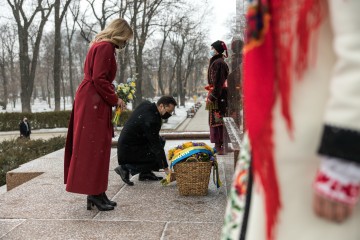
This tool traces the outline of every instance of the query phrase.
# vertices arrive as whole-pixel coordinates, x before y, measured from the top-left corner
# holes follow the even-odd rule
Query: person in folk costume
[[[215,144],[216,151],[220,154],[224,153],[223,152],[223,118],[227,112],[227,79],[229,72],[228,65],[224,62],[224,57],[228,58],[228,53],[226,45],[223,41],[219,40],[211,44],[211,48],[210,55],[211,57],[208,70],[208,86],[206,86],[206,90],[208,91],[208,95],[206,105],[206,109],[209,110],[210,141]],[[223,54],[225,51],[225,55]]]
[[[235,174],[222,233],[222,239],[273,240],[315,240],[319,239],[336,240],[340,239],[355,240],[360,239],[360,207],[355,205],[359,201],[360,185],[360,17],[358,12],[360,8],[360,0],[309,0],[269,1],[250,1],[248,11],[248,20],[246,45],[244,51],[244,92],[246,133],[244,137],[244,147]],[[254,183],[254,189],[246,188]]]
[[[123,19],[119,18],[114,20],[103,30],[96,35],[87,54],[84,66],[84,78],[77,90],[69,125],[65,149],[64,166],[64,181],[66,185],[66,191],[76,193],[87,194],[87,208],[89,211],[94,204],[101,211],[113,210],[117,203],[109,200],[105,192],[107,190],[108,182],[109,166],[112,136],[114,135],[111,121],[112,117],[112,106],[118,106],[125,109],[125,103],[116,95],[112,82],[115,77],[117,68],[116,65],[115,50],[124,48],[133,35],[133,31],[128,23]]]

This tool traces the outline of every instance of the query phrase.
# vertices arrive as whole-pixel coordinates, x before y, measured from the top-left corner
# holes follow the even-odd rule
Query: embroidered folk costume
[[[247,18],[248,22],[244,55],[244,101],[246,136],[242,157],[248,152],[247,160],[251,159],[251,164],[245,164],[242,158],[237,166],[233,184],[234,193],[229,201],[222,239],[239,239],[255,240],[262,239],[273,240],[352,239],[360,239],[360,208],[355,206],[359,199],[360,185],[360,87],[360,16],[357,12],[360,8],[360,1],[352,0],[343,1],[333,0],[296,0],[282,1],[262,0],[249,2]],[[351,215],[341,225],[320,217],[313,211],[313,196],[319,196],[332,201],[350,206],[353,210]],[[237,222],[241,217],[239,213],[244,210],[245,192],[239,190],[249,179],[245,177],[238,177],[249,171],[254,175],[254,187],[252,193],[246,235],[244,233],[244,222]],[[334,212],[334,220],[338,213]]]
[[[228,96],[227,87],[227,78],[229,73],[229,69],[227,65],[224,60],[224,57],[228,57],[227,48],[224,42],[220,41],[215,41],[211,46],[216,50],[218,54],[214,55],[210,60],[208,71],[208,84],[205,89],[208,91],[208,96],[206,105],[206,109],[209,110],[210,139],[212,143],[215,143],[215,147],[219,154],[223,153],[222,152],[223,136],[223,118],[227,112],[227,94]],[[222,54],[225,52],[225,55]]]

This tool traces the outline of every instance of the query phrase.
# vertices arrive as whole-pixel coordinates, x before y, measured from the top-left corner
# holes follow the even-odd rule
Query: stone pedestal
[[[243,106],[242,101],[242,55],[243,41],[239,38],[234,37],[231,44],[232,55],[231,56],[231,72],[228,77],[228,116],[233,118],[235,121],[237,126],[242,130],[242,110]]]

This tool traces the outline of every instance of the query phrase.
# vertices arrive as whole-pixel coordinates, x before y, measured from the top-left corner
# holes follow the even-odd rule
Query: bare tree
[[[118,65],[119,69],[118,74],[118,81],[119,83],[123,83],[125,82],[126,70],[127,69],[129,64],[130,64],[130,49],[128,44],[124,50],[124,51],[119,52],[117,56],[118,58]],[[130,5],[129,6],[129,1],[125,0],[120,0],[119,15],[119,17],[124,19],[126,14],[129,9]]]
[[[54,33],[52,32],[48,32],[44,37],[42,47],[42,55],[41,57],[42,61],[40,65],[41,72],[42,78],[42,85],[44,90],[46,89],[42,95],[46,95],[49,107],[50,109],[52,105],[51,101],[53,85],[53,81],[52,80],[53,74],[51,74],[53,71],[53,66],[54,65],[50,64],[54,62],[54,51],[51,50],[54,49]]]
[[[43,3],[43,0],[38,0],[35,5],[35,8],[28,17],[25,12],[24,1],[22,0],[7,0],[17,24],[19,44],[19,56],[21,79],[21,94],[22,112],[31,112],[31,108],[30,101],[33,89],[33,87],[40,46],[40,42],[45,24],[47,21],[53,7],[53,4],[49,4],[49,2]],[[39,23],[37,26],[37,32],[35,36],[35,42],[34,46],[32,50],[32,55],[30,58],[29,45],[29,29],[34,23],[34,18],[40,13]]]
[[[200,32],[196,32],[189,41],[187,52],[185,75],[184,77],[183,86],[184,86],[183,91],[181,94],[181,98],[185,101],[185,96],[187,92],[187,91],[188,89],[190,93],[190,87],[188,87],[189,79],[189,78],[193,72],[194,73],[196,65],[199,63],[204,64],[205,53],[207,53],[208,48],[203,42],[205,38],[204,34]]]
[[[87,8],[82,13],[78,13],[79,17],[76,18],[76,22],[80,30],[81,36],[89,43],[91,42],[93,35],[97,33],[98,29],[103,30],[107,23],[110,18],[117,14],[125,14],[123,6],[127,6],[127,0],[121,0],[120,7],[119,6],[119,0],[103,0],[99,1],[91,0],[86,0],[87,4]],[[95,18],[95,22],[88,20]],[[75,20],[75,12],[72,11],[74,18]],[[88,11],[91,11],[90,17],[88,14]],[[99,12],[98,8],[100,10],[100,14]]]
[[[89,46],[89,43],[82,37],[81,30],[75,32],[73,46],[73,52],[74,62],[73,66],[74,74],[74,86],[78,86],[80,83],[81,79],[83,76],[83,66]]]
[[[55,39],[54,50],[54,62],[53,73],[54,89],[55,107],[55,111],[59,111],[60,109],[60,92],[61,72],[61,48],[62,50],[61,43],[61,28],[62,22],[67,11],[68,7],[71,2],[71,0],[61,1],[63,2],[62,11],[61,8],[61,4],[60,0],[55,0],[54,7],[54,21],[55,25],[54,30],[55,36],[54,41]]]
[[[135,70],[137,74],[137,90],[136,94],[135,105],[136,105],[142,101],[142,94],[143,72],[143,55],[145,47],[146,42],[155,30],[156,25],[160,25],[156,22],[161,20],[156,18],[162,11],[166,11],[171,6],[177,2],[174,0],[154,0],[150,1],[146,0],[132,0],[131,19],[131,23],[133,27],[134,31],[134,45],[133,43],[134,50]]]
[[[173,15],[171,16],[167,15],[161,26],[160,25],[160,30],[162,34],[162,38],[161,43],[159,54],[158,73],[158,83],[160,91],[160,94],[163,95],[165,94],[165,90],[163,86],[162,71],[163,73],[163,58],[165,45],[170,33],[173,29],[174,27],[177,23],[175,20]]]
[[[6,39],[5,44],[5,48],[7,49],[9,64],[10,71],[9,72],[10,77],[9,78],[11,85],[18,86],[18,79],[16,79],[15,68],[15,59],[16,55],[15,51],[16,43],[16,26],[12,24],[9,26],[7,26],[6,34],[5,35]],[[13,87],[12,89],[11,86],[9,90],[10,93],[14,98],[15,94],[17,98],[17,93],[15,92]]]
[[[67,43],[68,57],[68,65],[69,77],[70,93],[72,102],[74,102],[74,94],[75,96],[73,77],[73,60],[72,43],[74,34],[76,30],[75,28],[75,24],[78,18],[79,14],[79,0],[75,0],[71,8],[70,7],[72,14],[73,18],[73,22],[71,27],[68,18],[68,14],[65,15],[65,19],[66,31],[67,35],[66,36]]]
[[[178,13],[178,19],[181,19],[175,25],[173,30],[169,36],[170,42],[173,48],[174,56],[177,58],[174,66],[175,70],[176,86],[175,92],[180,106],[184,106],[185,102],[186,92],[188,88],[188,80],[194,71],[197,59],[206,52],[206,48],[204,42],[206,38],[202,26],[203,22],[206,18],[207,8],[200,9],[201,5],[195,5],[200,2],[196,2],[193,7],[191,3],[190,5],[184,7],[181,12]]]
[[[7,60],[6,47],[6,33],[7,29],[6,25],[4,25],[0,27],[0,74],[3,80],[3,100],[2,102],[0,98],[0,105],[2,105],[2,108],[5,110],[8,102],[8,87],[7,89],[8,81],[8,77],[6,71]]]
[[[0,60],[0,68],[1,76],[3,80],[3,86],[4,98],[2,102],[0,99],[0,104],[2,107],[2,109],[6,109],[8,96],[7,85],[8,79],[7,81],[7,76],[5,68],[6,63],[5,58],[5,52],[3,48],[1,49]]]
[[[108,20],[114,15],[119,13],[118,2],[117,0],[102,0],[101,7],[101,14],[98,14],[96,10],[98,8],[95,3],[95,0],[86,0],[89,4],[92,10],[93,14],[93,15],[97,21],[102,31],[104,29]],[[108,4],[105,3],[110,3]]]
[[[196,25],[188,18],[184,18],[176,24],[176,32],[170,37],[170,41],[174,49],[175,54],[177,59],[176,72],[176,82],[177,90],[176,90],[178,101],[181,106],[185,106],[184,90],[184,86],[183,81],[184,83],[183,68],[183,58],[186,46],[188,42],[188,38],[191,34],[194,29],[195,31]]]

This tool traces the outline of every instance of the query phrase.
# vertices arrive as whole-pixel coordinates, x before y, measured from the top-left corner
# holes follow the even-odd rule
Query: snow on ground
[[[51,108],[49,105],[47,101],[37,98],[32,102],[31,107],[32,112],[47,112],[54,111],[55,105],[55,103],[54,98],[51,98]],[[9,112],[20,112],[22,111],[21,102],[18,98],[15,104],[15,108],[13,102],[9,102],[7,106],[6,110],[0,110],[0,113]],[[65,100],[65,110],[71,110],[72,108],[72,102],[70,97],[66,97]],[[64,111],[64,99],[62,98],[61,97],[60,105],[60,109]]]
[[[174,129],[187,118],[187,111],[190,107],[194,105],[194,103],[190,103],[188,101],[185,105],[185,107],[183,106],[175,107],[175,110],[173,114],[168,120],[166,123],[163,123],[162,128],[163,129]]]
[[[167,130],[174,129],[182,123],[187,117],[187,110],[192,107],[195,103],[193,99],[189,99],[185,104],[185,106],[176,106],[173,116],[169,118],[167,122],[162,125],[162,129]],[[54,98],[51,99],[51,108],[48,103],[49,102],[36,98],[31,106],[33,112],[45,112],[54,111]],[[9,112],[21,112],[21,102],[19,98],[16,102],[15,107],[11,101],[8,105],[6,111],[1,109],[0,113]],[[33,130],[40,132],[58,132],[67,131],[67,128],[55,128],[53,129],[45,129]],[[65,110],[71,110],[72,106],[71,97],[65,98]],[[64,102],[61,98],[61,110],[64,110]],[[132,103],[126,105],[129,110],[132,110]],[[156,101],[160,97],[156,97],[151,101],[156,102]],[[201,99],[197,99],[202,102],[202,97]]]
[[[55,105],[55,103],[54,98],[51,98],[51,102],[50,107],[47,101],[37,98],[32,102],[31,106],[32,112],[45,112],[54,111]],[[14,102],[9,102],[7,106],[6,111],[1,108],[0,109],[0,113],[9,112],[21,112],[21,103],[20,98],[16,100],[15,107],[13,103]],[[184,112],[186,116],[186,110],[190,108],[190,107],[194,105],[194,99],[190,99],[185,103],[185,107],[181,106],[180,108],[176,107],[175,111],[176,115],[177,116],[181,118],[184,114]],[[72,101],[70,97],[66,97],[65,100],[65,110],[71,110],[72,108]],[[64,111],[64,100],[65,99],[61,98],[60,105],[60,109]],[[126,107],[130,110],[132,110],[132,103],[128,103]],[[152,100],[148,99],[150,101],[155,102],[160,98],[155,96]],[[175,114],[174,116],[170,118],[174,119],[171,122],[169,118],[169,124],[170,124],[175,121]],[[202,101],[202,97],[197,100]]]

